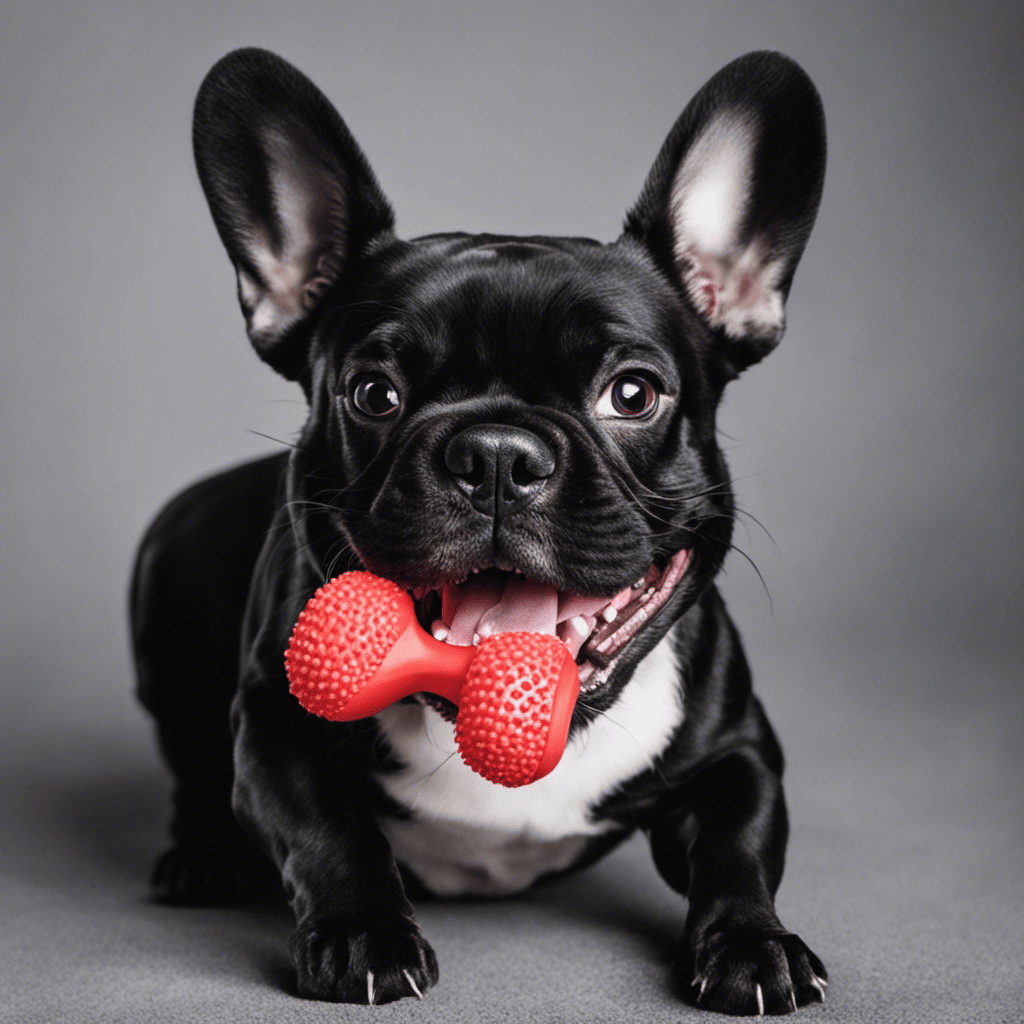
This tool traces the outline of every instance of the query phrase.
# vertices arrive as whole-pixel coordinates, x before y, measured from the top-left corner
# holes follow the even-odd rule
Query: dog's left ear
[[[260,356],[288,379],[298,379],[304,370],[312,326],[324,296],[350,271],[369,242],[393,228],[394,216],[365,158],[338,112],[310,80],[285,60],[265,50],[251,48],[230,52],[211,69],[198,92],[193,121],[193,141],[198,173],[219,233],[237,272],[239,297],[251,342]]]
[[[777,346],[785,326],[785,303],[797,264],[814,222],[822,192],[826,152],[824,115],[820,98],[810,79],[793,60],[775,52],[752,52],[732,62],[715,75],[693,99],[673,127],[626,222],[625,234],[642,242],[684,293],[715,336],[724,379],[731,379]]]

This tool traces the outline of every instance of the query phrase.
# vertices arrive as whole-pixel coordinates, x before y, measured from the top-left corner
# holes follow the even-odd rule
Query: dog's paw
[[[327,919],[301,924],[289,939],[289,950],[296,968],[299,993],[307,997],[345,1003],[380,1004],[411,996],[422,998],[427,989],[438,981],[438,966],[434,951],[422,935],[417,924],[408,917],[398,916],[387,923],[383,920],[366,926],[353,926],[340,919]]]
[[[239,897],[236,872],[228,856],[213,855],[207,850],[179,845],[167,849],[157,860],[150,876],[150,884],[153,897],[157,902],[179,906],[214,906],[235,903]]]
[[[785,1014],[811,1002],[824,1002],[827,973],[821,961],[796,934],[782,932],[766,932],[756,929],[733,929],[710,934],[693,953],[688,953],[684,958],[691,977],[693,1001],[702,1008],[739,1015]]]
[[[283,893],[280,876],[273,864],[255,849],[212,840],[201,845],[180,844],[170,848],[157,859],[150,877],[151,890],[154,900],[164,904],[182,906],[222,906],[243,903],[262,903],[282,899]]]

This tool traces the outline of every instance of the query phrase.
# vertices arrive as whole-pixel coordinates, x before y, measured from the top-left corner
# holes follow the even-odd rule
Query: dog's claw
[[[368,1005],[374,1005],[374,976],[372,971],[367,971],[367,983]]]
[[[408,983],[419,1000],[424,998],[422,994],[408,970],[403,969],[403,973]]]
[[[798,937],[792,933],[759,935],[735,934],[720,932],[714,934],[695,951],[689,944],[681,947],[675,970],[689,970],[688,981],[697,995],[685,997],[691,1005],[724,1013],[762,1017],[793,1012],[805,1005],[825,1001],[825,995],[818,972],[825,973],[823,965]]]

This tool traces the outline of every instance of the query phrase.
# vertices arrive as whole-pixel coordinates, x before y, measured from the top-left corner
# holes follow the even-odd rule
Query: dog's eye
[[[390,380],[382,375],[376,374],[363,377],[352,388],[352,403],[359,411],[367,416],[380,417],[393,413],[399,407],[399,398],[397,390]]]
[[[598,401],[595,411],[598,416],[618,418],[645,418],[652,415],[658,407],[659,393],[653,383],[646,377],[636,373],[627,373],[616,378],[609,386]]]

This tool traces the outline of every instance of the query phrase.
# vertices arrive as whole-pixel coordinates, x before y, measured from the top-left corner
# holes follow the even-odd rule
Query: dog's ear
[[[785,300],[819,206],[825,169],[825,121],[820,97],[810,79],[794,61],[776,52],[754,52],[732,62],[715,75],[692,100],[673,127],[654,164],[637,203],[627,216],[624,233],[644,243],[662,268],[677,282],[715,335],[725,380],[766,356],[779,342],[785,326]]]
[[[337,111],[312,82],[282,58],[261,49],[241,49],[228,54],[211,69],[198,92],[193,121],[193,143],[199,176],[221,238],[237,271],[239,296],[250,338],[259,355],[288,379],[297,379],[304,367],[311,325],[323,297],[350,269],[370,240],[392,229],[394,216],[367,162]]]

